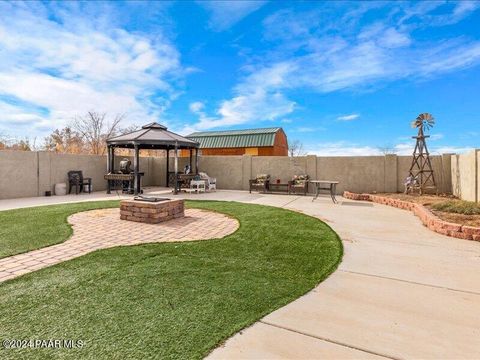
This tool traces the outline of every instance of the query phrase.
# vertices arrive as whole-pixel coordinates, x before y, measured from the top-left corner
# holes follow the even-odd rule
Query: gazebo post
[[[168,146],[167,145],[166,152],[166,187],[169,187],[169,152],[170,150]]]
[[[189,162],[190,170],[193,174],[192,161],[192,157],[193,153],[191,147],[189,150]]]
[[[174,163],[175,179],[175,183],[174,194],[177,194],[178,192],[177,187],[178,189],[178,146],[177,142],[175,142],[174,155]]]
[[[195,172],[198,176],[199,171],[198,170],[198,148],[195,148]]]
[[[110,155],[109,160],[109,165],[108,163],[109,169],[109,174],[110,172],[112,173],[114,172],[114,168],[115,160],[114,161],[115,155],[115,148],[114,146],[110,146],[109,151]]]
[[[139,149],[138,144],[134,144],[134,151],[135,149],[134,158],[134,195],[138,195],[140,185],[139,182],[139,175],[138,177],[139,171]]]
[[[107,146],[107,173],[111,173],[111,147],[109,146]]]

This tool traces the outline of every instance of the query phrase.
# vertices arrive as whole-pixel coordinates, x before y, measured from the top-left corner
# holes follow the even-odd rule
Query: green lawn
[[[101,208],[112,207],[119,207],[119,201],[98,201],[96,202],[88,202],[27,208],[4,211],[0,211],[0,258],[6,257],[33,250],[65,241],[72,234],[72,227],[68,225],[66,220],[69,215],[77,212]]]
[[[201,358],[222,341],[267,314],[299,297],[328,276],[336,268],[342,257],[342,246],[338,237],[327,225],[315,218],[278,208],[229,202],[188,202],[188,206],[214,210],[236,217],[241,225],[238,231],[224,239],[192,242],[152,244],[103,250],[0,284],[0,339],[64,339],[85,340],[83,349],[58,350],[48,349],[0,350],[0,359],[46,359],[57,358],[80,359],[120,359]],[[36,213],[38,217],[51,217],[54,212],[63,220],[69,213],[83,209],[78,205],[49,207],[45,216],[39,208]],[[38,228],[42,227],[42,219],[37,219]],[[17,226],[6,222],[5,227]],[[58,240],[58,234],[50,234]]]

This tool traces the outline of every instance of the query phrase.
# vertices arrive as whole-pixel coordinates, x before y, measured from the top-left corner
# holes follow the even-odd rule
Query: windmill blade
[[[420,121],[428,121],[434,118],[433,117],[430,113],[422,113],[418,115],[417,120]]]
[[[414,128],[422,128],[423,130],[427,130],[431,128],[432,128],[435,123],[435,121],[433,117],[430,113],[422,113],[417,116],[417,118],[412,122],[411,126]]]

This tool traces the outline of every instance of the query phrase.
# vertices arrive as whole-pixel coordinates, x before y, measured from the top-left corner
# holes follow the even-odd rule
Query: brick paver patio
[[[74,232],[71,238],[63,243],[5,258],[0,260],[0,282],[89,253],[99,249],[120,246],[157,242],[168,242],[202,240],[223,237],[232,233],[239,228],[238,221],[222,214],[196,209],[185,209],[185,217],[158,224],[150,224],[133,222],[120,219],[119,209],[100,209],[73,214],[68,219],[69,223],[73,225]]]

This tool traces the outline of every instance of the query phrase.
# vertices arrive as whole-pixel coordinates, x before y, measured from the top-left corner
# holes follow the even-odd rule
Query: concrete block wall
[[[412,161],[412,156],[385,155],[387,156],[323,157],[309,156],[292,158],[288,157],[277,158],[273,157],[253,157],[248,161],[252,162],[251,170],[248,177],[248,167],[243,169],[243,176],[252,178],[261,173],[269,173],[274,181],[279,178],[283,183],[289,180],[296,174],[308,174],[312,179],[333,180],[340,181],[337,190],[340,195],[345,190],[356,192],[392,192],[403,191],[403,185]],[[451,191],[450,155],[446,156],[432,156],[432,163],[437,179],[439,191],[447,193]],[[244,185],[243,189],[248,189],[248,180]]]
[[[446,154],[439,156],[435,155],[430,157],[438,190],[441,193],[452,193],[451,164],[451,154]],[[397,191],[403,191],[405,178],[407,177],[411,164],[412,160],[412,156],[397,156]]]
[[[69,170],[82,170],[85,177],[92,177],[93,191],[106,190],[107,184],[103,177],[106,172],[107,166],[107,161],[106,156],[68,154],[61,154],[50,152],[29,152],[4,150],[0,152],[0,199],[18,198],[25,197],[43,196],[47,190],[53,192],[55,183],[68,183],[67,174]],[[158,185],[154,170],[155,166],[155,159],[142,157],[140,160],[140,168],[145,172],[144,185]],[[117,163],[122,159],[117,156]]]
[[[476,200],[474,201],[480,202],[480,150],[476,150],[476,174],[475,172],[476,180]]]
[[[296,157],[244,156],[205,156],[199,158],[199,168],[217,179],[218,189],[248,190],[248,180],[253,178],[258,174],[269,173],[274,181],[279,178],[282,183],[288,181],[296,174],[308,174],[312,179],[335,180],[340,182],[337,190],[340,195],[345,190],[355,192],[392,192],[403,191],[403,184],[412,160],[411,156],[388,155],[384,156],[326,157],[308,156]],[[46,190],[53,190],[54,184],[67,181],[67,171],[72,170],[82,170],[85,176],[92,177],[95,190],[106,190],[106,182],[103,177],[106,171],[106,156],[61,154],[45,152],[0,151],[0,199],[23,197],[43,196]],[[476,150],[462,155],[452,155],[432,156],[432,162],[440,192],[447,193],[451,192],[467,200],[478,201],[480,182],[479,174],[480,150]],[[143,184],[147,186],[166,186],[166,157],[140,157],[140,170],[145,172]],[[179,158],[179,171],[188,163],[189,158]],[[174,171],[174,163],[172,157],[169,165],[170,171]],[[117,163],[122,157],[116,157]]]
[[[385,170],[386,163],[385,162],[386,157],[382,156],[371,156],[367,157],[317,157],[317,174],[308,174],[313,178],[320,180],[333,180],[340,181],[336,191],[340,194],[346,190],[354,192],[384,192],[386,189],[385,175],[388,171]],[[396,171],[396,166],[393,166],[391,171]]]
[[[454,195],[466,200],[480,202],[480,149],[474,149],[463,154],[451,155],[451,171],[452,191]]]
[[[39,154],[35,152],[7,151],[0,151],[0,199],[37,196],[39,192],[38,174],[39,170]]]

